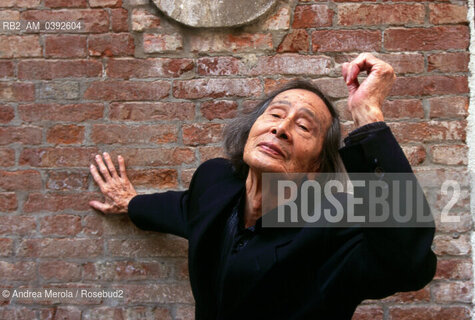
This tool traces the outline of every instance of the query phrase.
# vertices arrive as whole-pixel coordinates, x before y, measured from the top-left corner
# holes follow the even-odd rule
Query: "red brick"
[[[4,82],[0,82],[0,99],[7,101],[12,101],[16,102],[21,101],[30,101],[34,100],[35,96],[35,88],[34,84],[30,83],[26,83],[12,82],[8,83]]]
[[[2,274],[2,279],[5,280],[23,281],[34,280],[36,276],[35,271],[36,264],[33,262],[16,262],[12,263],[4,261],[0,261],[0,274]]]
[[[384,46],[386,50],[395,51],[409,51],[432,50],[463,49],[467,49],[469,42],[469,29],[465,26],[439,26],[441,27],[419,28],[410,28],[406,29],[400,28],[392,28],[385,30]]]
[[[83,218],[83,223],[84,227],[83,230],[83,234],[85,234],[89,236],[97,236],[99,237],[103,235],[103,219],[98,215],[88,215]],[[104,214],[103,216],[101,212],[101,216],[105,219],[109,219],[108,218],[104,218]]]
[[[42,320],[53,319],[61,319],[76,320],[80,320],[82,311],[77,307],[73,306],[55,306],[54,308],[46,309],[42,309],[40,312],[40,316]]]
[[[35,80],[40,79],[45,80],[49,80],[61,78],[73,77],[77,78],[82,77],[100,77],[102,74],[102,63],[95,60],[72,60],[68,61],[58,60],[24,60],[19,62],[18,67],[18,79]]]
[[[0,148],[0,167],[10,167],[15,165],[15,151],[14,149],[4,148]]]
[[[127,319],[125,316],[122,308],[108,307],[101,307],[95,308],[89,307],[84,311],[85,319],[104,320],[118,320]],[[162,319],[160,318],[155,318],[158,319]]]
[[[194,318],[195,310],[195,306],[193,305],[179,305],[176,310],[176,314],[175,319],[178,320],[193,320]]]
[[[469,195],[466,191],[462,191],[460,200],[453,207],[449,212],[449,216],[454,216],[458,217],[458,221],[454,222],[441,222],[442,218],[440,214],[436,214],[435,217],[436,230],[440,232],[448,233],[463,232],[471,231],[473,227],[473,223],[472,218],[469,212],[452,212],[455,211],[460,211],[456,209],[461,206],[470,207]],[[436,203],[434,206],[431,202],[431,207],[434,213],[437,209],[439,213],[447,205],[449,198],[453,195],[449,194],[448,196],[441,197],[437,197]],[[470,211],[469,209],[466,211]]]
[[[386,303],[389,302],[410,303],[417,302],[426,302],[430,301],[430,293],[429,286],[427,286],[417,291],[403,292],[399,292],[395,294],[385,298],[382,301]]]
[[[117,120],[140,121],[172,120],[194,120],[195,111],[194,104],[186,102],[167,102],[145,103],[139,103],[131,102],[129,103],[112,103],[110,106],[110,120]]]
[[[82,228],[81,225],[81,216],[62,214],[56,215],[43,217],[40,222],[40,233],[44,235],[74,236],[80,232]]]
[[[196,124],[183,125],[182,129],[183,135],[183,143],[186,145],[190,145],[194,146],[212,143],[220,142],[222,139],[222,134],[223,124],[213,123],[199,124],[201,123],[194,123]]]
[[[237,102],[228,100],[220,100],[218,101],[213,100],[209,101],[203,102],[200,109],[203,116],[208,120],[234,118],[237,113],[237,106],[238,108]]]
[[[128,32],[128,11],[125,9],[119,8],[121,9],[111,9],[111,25],[112,31],[117,32]]]
[[[181,34],[153,34],[147,33],[143,35],[143,48],[145,53],[159,53],[181,51],[183,48],[183,40]]]
[[[7,238],[0,238],[0,257],[11,256],[13,253],[13,239]],[[1,307],[0,309],[0,316],[1,314]]]
[[[87,190],[88,186],[88,181],[89,171],[80,172],[52,170],[48,172],[48,176],[46,184],[46,188],[51,190],[62,191],[75,190],[80,191]]]
[[[65,239],[57,238],[44,238],[40,239],[24,239],[19,243],[18,248],[17,256],[22,257],[26,257],[59,258],[63,259],[68,258],[90,258],[100,256],[103,252],[103,245],[101,241],[90,239],[83,239],[79,238],[71,239],[63,238]]]
[[[209,98],[232,97],[243,97],[256,96],[260,95],[262,91],[259,79],[246,79],[241,78],[237,79],[205,79],[183,80],[174,82],[173,95],[177,98],[194,99],[207,97]]]
[[[418,119],[424,118],[424,112],[421,100],[411,99],[401,99],[397,100],[387,100],[383,103],[382,110],[385,119],[396,119],[409,118],[409,119],[420,118]]]
[[[192,178],[194,171],[195,173],[196,168],[194,169],[184,169],[182,170],[181,181],[183,187],[188,188]]]
[[[383,320],[383,316],[384,314],[383,310],[381,306],[370,306],[360,305],[355,311],[354,316],[353,314],[352,320],[365,320],[369,319],[376,320]]]
[[[42,185],[41,175],[38,171],[34,170],[19,170],[17,171],[0,171],[0,188],[6,191],[31,190],[36,190],[41,189]]]
[[[173,264],[174,274],[176,279],[179,280],[188,280],[189,278],[188,262],[187,259],[179,258],[178,257]]]
[[[166,189],[173,189],[178,187],[178,172],[174,169],[145,169],[143,170],[128,170],[127,175],[132,184],[139,186],[142,188],[156,188],[161,190]]]
[[[275,13],[266,19],[262,25],[261,30],[288,30],[290,25],[290,8],[288,4],[281,4],[276,10],[275,8]]]
[[[463,255],[470,254],[471,250],[470,238],[468,234],[463,234],[461,235],[455,234],[454,237],[447,235],[436,235],[434,239],[433,246],[433,251],[438,255]]]
[[[302,29],[292,30],[290,33],[286,34],[284,38],[277,48],[277,52],[308,52],[309,48],[309,37],[307,31]]]
[[[178,59],[159,58],[155,59],[112,59],[107,62],[107,75],[111,78],[124,78],[122,79],[137,78],[170,77],[178,77],[187,72],[192,70],[194,66],[193,60],[189,59]]]
[[[83,104],[67,104],[63,105],[57,104],[29,104],[19,105],[18,109],[20,117],[23,121],[28,122],[51,121],[64,121],[81,122],[89,120],[96,120],[102,118],[104,108],[102,104],[87,103]]]
[[[348,96],[348,90],[346,85],[342,78],[322,78],[311,81],[318,87],[330,98],[344,98]]]
[[[466,280],[470,280],[472,277],[472,264],[471,260],[465,259],[438,259],[437,264],[437,270],[434,279],[445,279]]]
[[[90,35],[88,44],[89,52],[89,56],[105,56],[109,57],[118,56],[126,56],[134,54],[134,40],[131,34],[124,33],[114,34],[112,33],[110,34]]]
[[[194,303],[193,297],[190,288],[189,284],[173,283],[159,283],[155,284],[122,284],[114,286],[112,288],[124,290],[124,304],[138,304],[151,303],[158,304],[185,303]]]
[[[229,75],[238,74],[242,72],[245,67],[242,61],[234,57],[206,57],[198,59],[197,64],[198,73],[201,75]]]
[[[465,52],[457,52],[455,53],[439,53],[433,54],[428,56],[428,71],[453,72],[467,72],[469,63],[470,57],[469,53]]]
[[[150,82],[142,81],[98,81],[90,83],[84,94],[84,99],[115,101],[120,100],[124,100],[128,101],[133,100],[158,100],[168,96],[170,89],[170,83],[166,81],[154,81]]]
[[[87,44],[87,39],[85,36],[75,35],[47,35],[44,37],[45,53],[45,57],[52,58],[68,58],[85,57],[87,56],[87,52],[86,48]]]
[[[312,50],[315,52],[332,52],[355,51],[379,51],[381,47],[382,36],[380,31],[364,30],[320,30],[312,32]]]
[[[430,150],[433,164],[434,163],[450,165],[467,165],[468,161],[467,155],[468,151],[468,147],[465,145],[435,145],[430,147]]]
[[[208,53],[221,52],[253,52],[257,50],[273,50],[273,44],[272,35],[268,33],[254,33],[224,34],[220,34],[209,32],[202,32],[191,35],[190,42],[192,52],[204,52]]]
[[[415,123],[411,122],[405,122],[389,123],[392,131],[400,143],[413,142],[429,142],[459,140],[465,141],[466,135],[466,121],[429,121],[427,122],[419,122]]]
[[[403,148],[402,148],[404,152],[406,157],[411,165],[412,166],[416,166],[421,164],[425,161],[426,157],[426,152],[423,146],[419,145],[420,146],[403,146]]]
[[[187,255],[187,242],[183,239],[170,236],[170,235],[161,234],[156,236],[145,239],[111,239],[107,240],[107,245],[110,256],[121,257],[167,257],[183,257]]]
[[[285,78],[277,79],[271,78],[267,78],[265,79],[264,80],[264,92],[266,95],[286,84],[291,81],[295,79],[296,78]],[[244,113],[248,113],[248,108],[252,108],[252,109],[261,101],[255,100],[247,100],[247,102],[243,105]]]
[[[396,306],[391,306],[389,309],[389,320],[397,320],[401,319],[408,320],[424,320],[428,319],[435,320],[467,320],[471,319],[470,311],[467,307],[459,306],[441,306],[434,305],[430,306],[408,306],[404,307]]]
[[[140,8],[134,8],[132,11],[132,30],[135,31],[142,31],[150,29],[158,28],[160,25],[160,18],[155,15],[154,14],[149,12],[148,10]]]
[[[38,94],[37,95],[38,99],[43,100],[75,100],[80,98],[80,87],[78,81],[56,81],[52,82],[43,82],[39,84],[37,90]]]
[[[87,1],[85,0],[46,0],[44,1],[44,5],[45,7],[54,8],[86,8],[87,6]]]
[[[41,51],[40,38],[36,35],[23,35],[19,36],[15,35],[0,35],[0,46],[2,49],[0,52],[0,58],[7,58],[30,57],[40,57],[42,53]]]
[[[93,215],[88,215],[88,217],[95,217],[95,221],[100,223],[100,231],[95,225],[93,226],[94,220],[89,225],[90,233],[95,235],[101,232],[105,235],[110,236],[122,236],[129,237],[132,235],[139,235],[145,233],[133,224],[130,223],[130,219],[125,215],[119,215],[115,217],[114,222],[108,217],[101,213]],[[155,191],[159,193],[159,190]]]
[[[0,61],[0,78],[14,77],[14,62],[12,61]]]
[[[160,144],[177,142],[178,136],[177,138],[178,131],[176,125],[172,124],[149,125],[135,126],[116,124],[97,124],[92,127],[91,140],[96,144],[114,144],[118,143],[123,144]]]
[[[327,5],[297,5],[294,10],[294,15],[292,27],[293,29],[304,28],[327,27],[332,25],[333,11],[329,9]]]
[[[3,212],[7,212],[16,210],[18,206],[16,195],[14,192],[3,192],[1,193],[0,194],[0,211]]]
[[[463,5],[451,4],[445,4],[440,3],[436,4],[429,4],[429,9],[430,11],[429,16],[429,20],[431,24],[443,24],[468,23],[467,18],[467,4]]]
[[[40,144],[42,135],[40,128],[36,127],[0,127],[0,145],[5,145],[13,143],[32,144]]]
[[[434,75],[432,76],[399,77],[398,77],[389,95],[398,96],[418,96],[429,95],[452,94],[468,93],[468,84],[467,77],[463,76],[450,76]]]
[[[70,10],[66,9],[64,10],[33,10],[23,11],[21,15],[21,20],[34,21],[68,21],[81,22],[81,32],[88,33],[101,33],[109,31],[109,18],[107,12],[102,9],[72,9]]]
[[[11,7],[28,8],[32,8],[36,7],[40,5],[41,0],[3,0],[1,4],[0,3],[0,7]]]
[[[368,26],[389,24],[390,25],[423,24],[425,16],[425,7],[421,4],[398,4],[394,5],[386,4],[343,4],[338,6],[338,24],[345,26],[364,25]]]
[[[0,216],[0,234],[9,235],[28,235],[36,232],[36,223],[35,218],[27,216],[9,215],[11,216]]]
[[[122,0],[89,0],[89,3],[90,7],[120,7],[122,4]]]
[[[198,148],[199,150],[200,158],[201,162],[205,161],[209,159],[220,157],[225,157],[225,153],[222,147],[220,146],[204,146]]]
[[[85,128],[81,126],[71,125],[56,125],[49,128],[47,132],[47,142],[53,144],[76,144],[80,143],[84,140],[84,136]]]
[[[262,101],[258,100],[244,100],[242,103],[242,110],[241,112],[242,114],[246,114],[250,112],[255,109],[255,107]],[[267,94],[267,83],[269,79],[265,79],[266,92]]]
[[[252,68],[248,68],[249,71],[246,71],[246,74],[253,75],[257,75],[266,74],[273,75],[277,74],[282,75],[305,75],[309,76],[326,75],[330,73],[332,65],[332,62],[330,58],[325,56],[303,56],[295,54],[284,54],[280,55],[276,55],[271,57],[260,57],[256,66]]]
[[[433,296],[436,302],[459,302],[470,303],[472,299],[473,293],[473,283],[469,282],[457,281],[452,281],[450,282],[435,282],[432,286],[432,290]]]
[[[30,193],[23,207],[23,212],[36,212],[43,211],[56,212],[66,210],[86,211],[91,210],[89,203],[90,200],[97,200],[98,196],[96,193],[90,192],[84,192],[80,194],[68,194],[48,193],[44,194],[36,193]]]
[[[61,148],[48,147],[44,148],[26,148],[22,150],[19,162],[20,165],[27,165],[35,167],[88,167],[94,157],[98,153],[98,149],[94,147],[78,147],[80,148],[67,147]]]
[[[29,308],[16,306],[14,307],[0,307],[0,318],[3,319],[35,319],[36,315],[36,311]],[[36,0],[26,0],[27,4],[28,3],[35,1],[36,3]],[[6,0],[8,1],[12,1],[14,0]]]
[[[157,148],[149,149],[145,148],[135,149],[130,148],[126,149],[116,149],[110,154],[115,159],[119,154],[123,156],[128,166],[171,166],[183,164],[189,164],[195,161],[195,154],[193,148],[183,148],[175,147],[173,148]]]
[[[161,279],[168,278],[171,273],[171,268],[162,262],[144,262],[138,261],[126,260],[124,261],[104,261],[93,263],[87,263],[84,267],[84,275],[85,280],[106,281],[141,280],[145,280],[149,281],[155,279]]]
[[[76,281],[81,281],[81,265],[77,263],[72,263],[64,261],[46,261],[44,262],[40,262],[38,269],[39,275],[41,278],[47,281],[57,281],[61,282]]]
[[[0,105],[0,123],[7,123],[9,122],[15,117],[14,110],[12,107],[5,105]]]
[[[425,167],[414,168],[419,181],[421,185],[427,188],[435,188],[439,190],[442,184],[447,180],[454,180],[459,182],[462,189],[464,188],[468,188],[470,184],[469,180],[469,176],[467,173],[467,168],[446,167],[442,168],[432,167],[427,167],[423,166]]]

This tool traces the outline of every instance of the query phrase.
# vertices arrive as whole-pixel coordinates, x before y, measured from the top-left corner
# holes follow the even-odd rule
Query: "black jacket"
[[[207,161],[200,165],[193,177],[188,190],[135,196],[129,204],[129,217],[139,228],[174,234],[189,239],[189,271],[192,290],[196,304],[196,319],[217,319],[216,294],[221,294],[226,316],[221,319],[351,319],[355,309],[362,300],[382,298],[399,291],[409,291],[421,289],[433,278],[436,266],[436,258],[431,248],[435,227],[421,228],[304,228],[268,229],[258,235],[240,254],[222,292],[218,293],[212,290],[215,280],[222,230],[234,204],[244,188],[244,180],[237,178],[229,161],[220,158]],[[341,149],[340,154],[348,172],[412,172],[408,162],[390,130],[386,127],[354,144]]]

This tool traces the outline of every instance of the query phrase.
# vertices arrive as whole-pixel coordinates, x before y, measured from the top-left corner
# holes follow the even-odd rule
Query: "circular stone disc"
[[[156,6],[163,12],[173,19],[186,25],[194,27],[226,27],[242,25],[252,21],[265,13],[270,9],[277,0],[153,0]]]

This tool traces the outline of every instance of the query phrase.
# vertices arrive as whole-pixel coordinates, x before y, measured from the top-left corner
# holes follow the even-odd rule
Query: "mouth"
[[[281,149],[275,144],[263,142],[256,145],[262,150],[267,153],[275,156],[279,156],[285,158],[285,155]]]

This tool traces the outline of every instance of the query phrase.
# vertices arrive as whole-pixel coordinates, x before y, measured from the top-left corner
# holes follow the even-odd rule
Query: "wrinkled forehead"
[[[315,93],[304,89],[290,89],[280,93],[273,98],[269,104],[271,106],[276,104],[280,104],[287,105],[293,108],[305,108],[313,112],[320,123],[323,127],[328,128],[331,123],[332,117],[330,112],[324,101]]]

